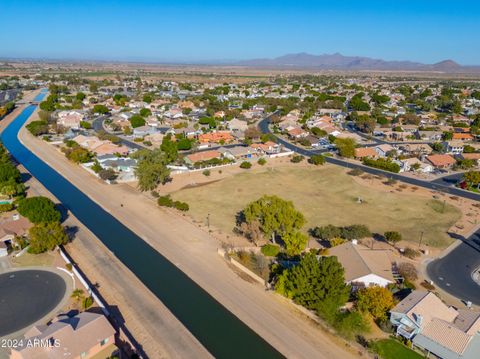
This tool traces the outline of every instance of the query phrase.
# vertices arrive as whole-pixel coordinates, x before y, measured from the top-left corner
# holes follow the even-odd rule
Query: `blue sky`
[[[144,61],[200,61],[216,59],[244,59],[280,56],[289,53],[305,52],[316,54],[340,52],[345,55],[357,55],[393,60],[409,60],[431,63],[450,58],[462,64],[480,64],[480,1],[417,0],[349,1],[311,1],[307,0],[287,1],[227,1],[182,1],[177,4],[173,1],[114,1],[108,0],[60,1],[0,0],[1,17],[0,24],[0,57],[18,57]]]

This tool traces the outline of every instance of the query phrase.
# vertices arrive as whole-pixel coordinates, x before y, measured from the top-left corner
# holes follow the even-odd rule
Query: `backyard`
[[[446,247],[451,241],[446,231],[461,218],[461,211],[454,206],[410,193],[386,192],[366,187],[356,182],[340,167],[327,165],[320,167],[311,166],[259,168],[201,186],[182,189],[172,194],[173,199],[187,202],[190,206],[190,213],[195,220],[205,222],[208,215],[210,224],[229,234],[234,227],[236,214],[249,202],[257,199],[265,194],[274,194],[291,201],[307,218],[305,231],[312,227],[329,224],[340,226],[355,224],[366,224],[373,232],[382,234],[386,231],[399,231],[406,240],[417,244],[423,231],[423,243],[436,247]]]

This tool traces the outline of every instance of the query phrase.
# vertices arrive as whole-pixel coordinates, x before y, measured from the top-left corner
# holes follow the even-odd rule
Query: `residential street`
[[[472,278],[472,272],[480,267],[480,252],[479,248],[480,240],[480,229],[468,239],[459,245],[445,256],[437,259],[428,264],[427,269],[428,276],[434,281],[435,285],[441,288],[447,292],[464,301],[470,301],[476,305],[480,305],[480,284],[475,282]]]

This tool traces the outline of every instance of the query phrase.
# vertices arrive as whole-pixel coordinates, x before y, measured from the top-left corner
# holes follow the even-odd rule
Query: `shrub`
[[[253,166],[252,165],[250,162],[246,161],[245,161],[240,164],[240,168],[245,169],[249,169]]]
[[[80,124],[81,127],[85,129],[90,129],[92,128],[92,124],[86,121],[81,121]]]
[[[203,175],[208,177],[209,176],[211,175],[211,171],[208,169],[204,170],[202,173]]]
[[[5,204],[0,204],[0,212],[7,212],[13,210],[14,207],[12,203],[3,203]]]
[[[300,155],[295,155],[289,160],[293,163],[299,163],[304,160],[304,156]]]
[[[23,216],[28,218],[32,223],[49,222],[58,222],[61,217],[60,213],[56,208],[54,203],[48,198],[39,196],[40,197],[33,197],[21,199],[18,203],[18,212]]]
[[[418,276],[417,270],[413,264],[405,262],[403,262],[398,265],[398,271],[401,276],[405,279],[411,281],[413,281],[417,280]]]
[[[267,163],[266,159],[262,158],[259,158],[257,162],[258,164],[262,166],[266,164]]]
[[[173,204],[176,209],[182,211],[187,211],[189,210],[189,206],[186,202],[176,201]]]
[[[165,196],[159,196],[157,202],[159,206],[172,207],[173,205],[173,201],[169,195]]]
[[[329,240],[329,243],[332,248],[334,247],[342,244],[345,243],[346,240],[345,239],[336,237]]]
[[[65,266],[68,271],[72,271],[73,268],[71,263],[67,263]]]
[[[377,159],[365,158],[364,157],[363,162],[364,165],[380,169],[391,172],[398,173],[400,172],[400,167],[397,163],[393,162],[389,159],[382,159],[384,158]]]
[[[404,249],[403,255],[407,257],[407,258],[414,259],[420,256],[420,252],[416,250],[409,247],[408,247]]]
[[[117,176],[116,172],[112,169],[103,169],[98,173],[100,178],[105,181],[111,181],[116,179],[117,177]]]
[[[151,193],[152,197],[157,198],[159,198],[159,193],[156,191],[155,190],[151,191]]]
[[[144,143],[143,144],[146,146],[152,146],[152,142],[147,140],[142,142]]]
[[[267,244],[261,247],[261,249],[262,254],[263,254],[266,256],[273,257],[277,256],[280,251],[280,247],[276,245],[272,244]]]
[[[354,176],[358,176],[364,173],[363,172],[361,169],[357,168],[356,168],[354,169],[353,169],[348,172],[346,172],[350,175]]]
[[[37,136],[42,135],[48,133],[49,128],[48,123],[49,122],[45,121],[39,120],[41,121],[33,121],[29,123],[26,127],[31,133],[32,135]]]
[[[310,163],[316,165],[321,165],[325,164],[325,157],[322,155],[312,155],[308,161]]]

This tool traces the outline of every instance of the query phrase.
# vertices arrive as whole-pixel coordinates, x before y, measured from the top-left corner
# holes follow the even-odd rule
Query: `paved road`
[[[67,286],[65,280],[59,275],[50,271],[40,270],[19,270],[12,272],[8,272],[0,275],[0,337],[11,334],[34,323],[52,311],[62,300],[66,292]]]
[[[393,173],[370,167],[365,166],[359,163],[353,163],[333,157],[326,157],[326,161],[333,164],[352,169],[359,169],[365,172],[376,175],[384,176],[417,186],[426,188],[430,190],[444,192],[448,194],[475,200],[480,200],[480,194],[459,189],[451,185],[446,185],[442,183],[431,182],[404,176],[400,174]],[[315,154],[329,151],[313,150],[308,150],[293,144],[277,136],[278,142],[285,146],[285,147],[302,155],[309,157]],[[272,133],[269,127],[269,123],[270,117],[266,117],[259,122],[259,128],[264,133]]]
[[[470,301],[476,305],[480,305],[480,285],[475,282],[472,278],[472,272],[476,270],[480,265],[480,230],[473,234],[469,239],[465,240],[447,255],[441,258],[435,260],[428,264],[427,269],[427,273],[430,279],[434,281],[435,285],[458,298],[464,301]]]
[[[145,147],[133,141],[131,141],[120,136],[118,136],[118,133],[114,133],[107,131],[103,125],[103,122],[109,117],[108,115],[104,115],[104,116],[97,117],[94,121],[93,119],[92,125],[93,129],[97,132],[104,131],[108,133],[110,133],[119,137],[120,139],[120,143],[130,148],[139,149],[144,149]]]

